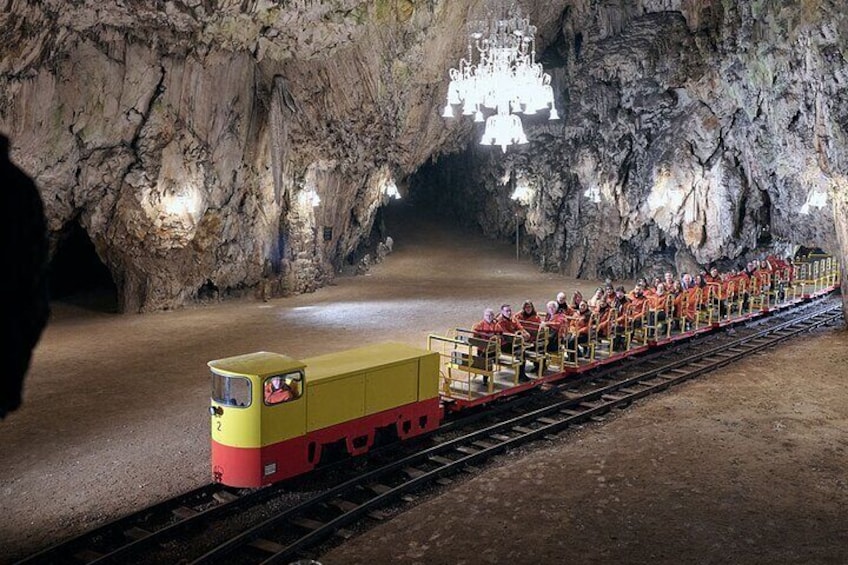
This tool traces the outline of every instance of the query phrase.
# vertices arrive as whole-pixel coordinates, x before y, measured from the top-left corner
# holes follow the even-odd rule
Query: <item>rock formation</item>
[[[835,0],[807,0],[789,5],[778,0],[566,0],[521,3],[539,29],[538,46],[553,82],[562,121],[524,118],[531,143],[518,149],[479,148],[471,122],[440,118],[449,69],[465,51],[465,21],[481,4],[471,0],[163,0],[152,3],[8,0],[0,19],[4,48],[0,55],[0,128],[11,137],[14,159],[37,180],[54,240],[76,221],[84,228],[117,284],[121,310],[129,312],[174,308],[203,297],[255,292],[268,296],[307,291],[327,283],[369,235],[390,183],[406,184],[419,200],[432,200],[478,222],[492,237],[513,238],[517,213],[522,245],[546,268],[581,276],[629,276],[668,262],[683,268],[803,244],[848,250],[845,163],[846,18]],[[528,191],[524,203],[509,199],[519,184]]]

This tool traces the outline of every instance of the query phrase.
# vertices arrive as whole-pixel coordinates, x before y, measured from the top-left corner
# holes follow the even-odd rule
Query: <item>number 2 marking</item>
[[[222,430],[222,423],[223,422],[219,421],[217,423],[217,430],[220,431]]]

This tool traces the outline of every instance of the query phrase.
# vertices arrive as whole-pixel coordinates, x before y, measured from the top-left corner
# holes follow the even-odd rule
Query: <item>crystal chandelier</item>
[[[489,0],[485,19],[468,22],[468,57],[460,60],[458,68],[451,68],[447,100],[442,116],[446,118],[454,117],[453,105],[462,106],[462,115],[474,115],[474,122],[484,122],[484,109],[495,114],[485,119],[485,129],[480,145],[499,145],[505,153],[508,145],[528,143],[519,114],[532,115],[539,111],[550,110],[550,121],[560,118],[555,107],[550,75],[543,72],[542,65],[535,61],[535,26],[530,25],[528,18],[523,17],[519,8],[512,0]]]

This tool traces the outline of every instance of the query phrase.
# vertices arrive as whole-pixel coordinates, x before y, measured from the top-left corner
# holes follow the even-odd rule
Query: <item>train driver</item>
[[[264,390],[265,396],[265,403],[271,405],[292,400],[295,396],[293,391],[288,385],[284,383],[282,377],[278,376],[273,376],[266,382]]]

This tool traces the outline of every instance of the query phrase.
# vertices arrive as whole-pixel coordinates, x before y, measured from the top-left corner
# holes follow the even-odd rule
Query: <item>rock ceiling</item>
[[[523,243],[546,268],[582,276],[631,276],[666,261],[680,268],[808,245],[848,251],[848,184],[846,162],[848,17],[837,0],[560,0],[519,2],[539,29],[538,50],[552,81],[562,121],[525,120],[530,143],[518,149],[481,148],[470,121],[441,119],[449,69],[465,52],[465,21],[482,3],[470,0],[199,0],[140,2],[133,0],[9,0],[0,20],[0,129],[12,138],[12,158],[34,177],[41,191],[54,244],[75,221],[82,225],[117,285],[121,309],[128,312],[174,308],[197,299],[200,289],[211,286],[225,293],[261,291],[274,294],[308,291],[326,283],[371,232],[391,182],[473,219],[493,237],[510,237],[516,211],[523,226]],[[524,203],[509,199],[519,182],[529,191]]]

